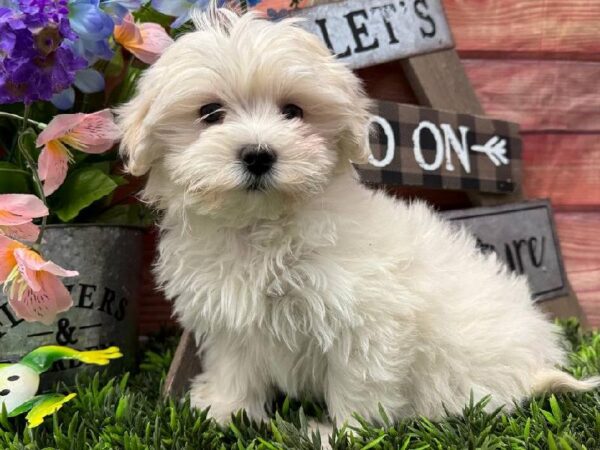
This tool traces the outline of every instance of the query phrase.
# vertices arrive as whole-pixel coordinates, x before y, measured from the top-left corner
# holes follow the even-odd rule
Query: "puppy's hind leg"
[[[191,405],[199,409],[210,407],[209,415],[221,424],[225,424],[231,419],[231,415],[243,409],[251,419],[259,421],[267,418],[265,404],[270,401],[271,391],[267,376],[260,361],[260,357],[250,347],[242,348],[229,340],[212,338],[207,340],[204,350],[203,367],[203,372],[193,380],[190,395]]]

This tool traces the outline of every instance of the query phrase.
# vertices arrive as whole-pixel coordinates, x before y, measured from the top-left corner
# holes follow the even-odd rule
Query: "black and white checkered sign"
[[[379,101],[371,123],[372,131],[370,142],[372,153],[369,164],[357,166],[362,182],[391,185],[413,185],[439,189],[468,190],[483,192],[512,193],[520,181],[521,159],[521,142],[517,124],[488,118],[384,101]]]

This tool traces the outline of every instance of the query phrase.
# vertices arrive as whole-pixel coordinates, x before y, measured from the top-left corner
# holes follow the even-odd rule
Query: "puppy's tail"
[[[557,369],[545,369],[538,372],[535,376],[532,388],[534,394],[549,392],[583,392],[592,390],[600,386],[600,376],[594,376],[580,381],[567,373]]]

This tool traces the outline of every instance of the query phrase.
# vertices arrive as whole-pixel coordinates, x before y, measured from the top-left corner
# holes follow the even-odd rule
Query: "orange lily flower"
[[[159,24],[149,22],[136,24],[130,12],[123,20],[121,24],[115,25],[114,32],[115,40],[144,63],[149,64],[153,64],[160,56],[174,41]]]

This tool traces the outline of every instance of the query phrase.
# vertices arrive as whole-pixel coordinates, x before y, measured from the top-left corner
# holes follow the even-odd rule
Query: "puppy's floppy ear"
[[[150,83],[149,73],[151,69],[143,75],[139,82],[136,94],[129,102],[116,109],[118,123],[122,132],[122,137],[120,147],[121,154],[126,163],[126,170],[133,175],[140,176],[148,172],[153,161],[157,157],[158,151],[156,141],[152,139],[149,121],[149,114],[153,99],[158,95],[156,83]]]
[[[345,87],[349,100],[347,106],[347,111],[344,111],[345,118],[345,126],[341,133],[339,145],[342,152],[352,162],[361,164],[367,162],[371,153],[369,141],[371,115],[370,111],[372,102],[366,95],[360,81],[356,76],[351,73]]]

